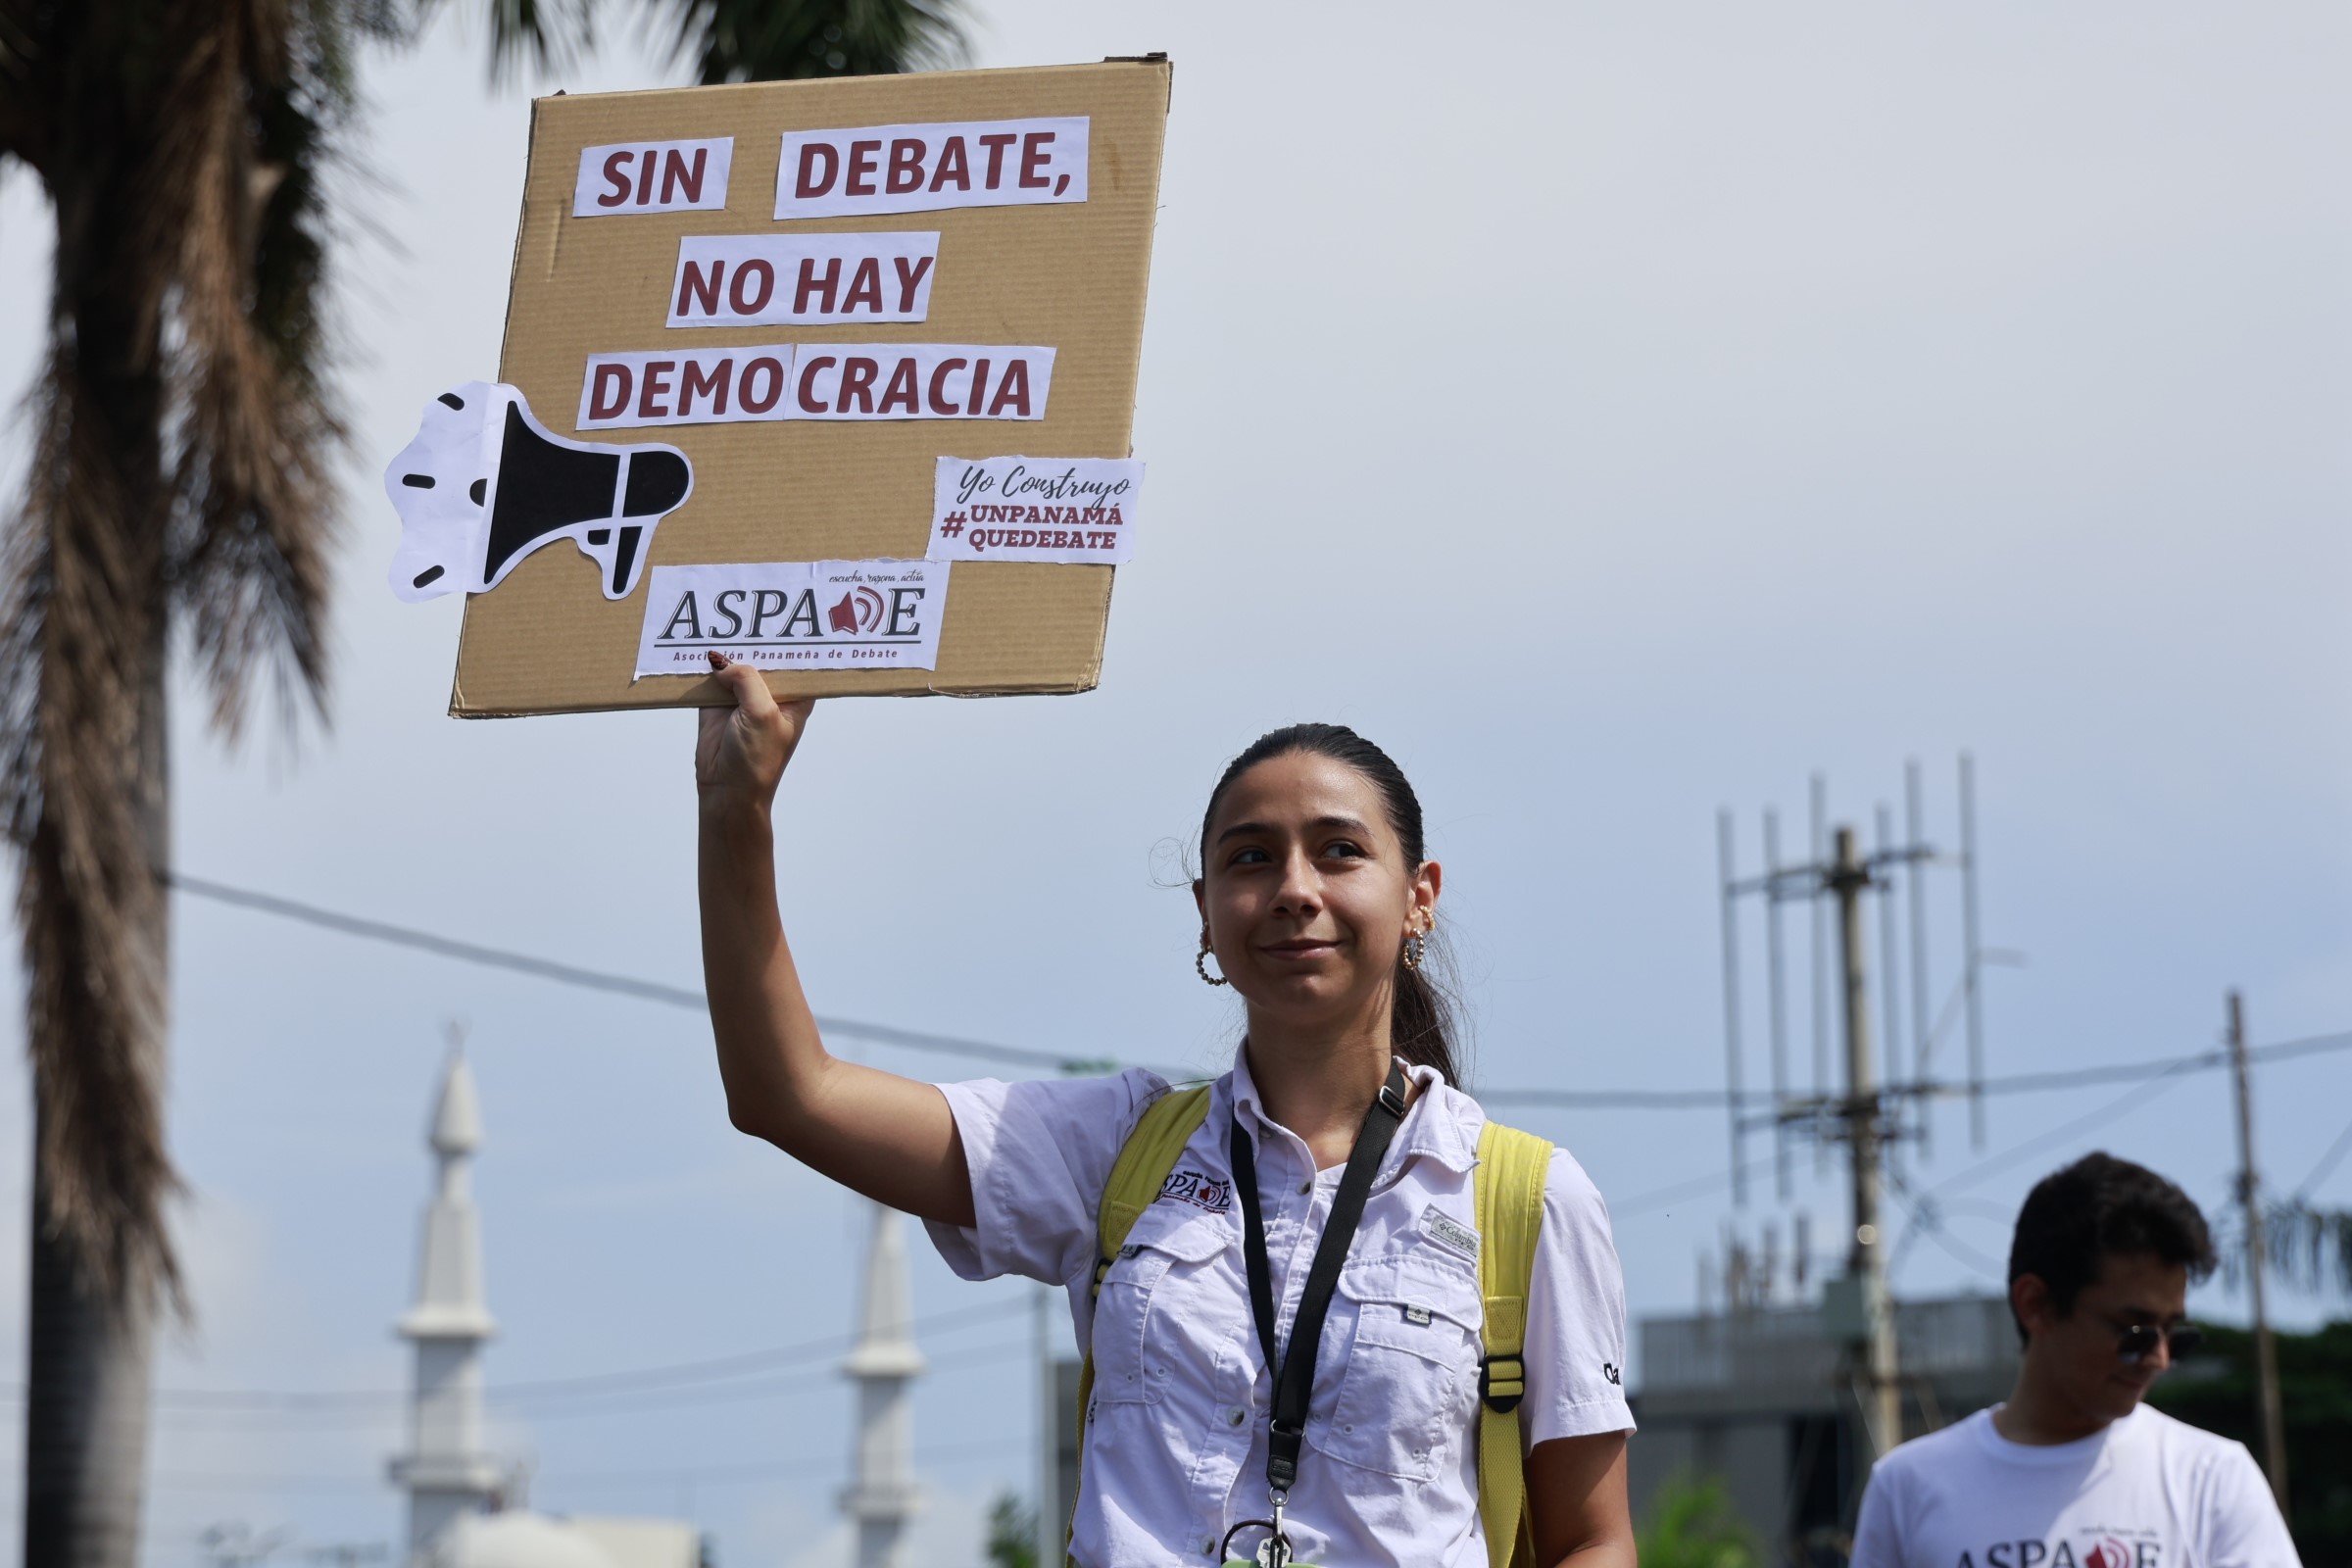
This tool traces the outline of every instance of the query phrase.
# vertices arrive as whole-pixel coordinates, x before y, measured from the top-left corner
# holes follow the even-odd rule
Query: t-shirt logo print
[[[1981,1553],[1964,1548],[1954,1568],[2161,1568],[2162,1545],[2154,1540],[2142,1540],[2136,1546],[2111,1534],[2105,1534],[2080,1546],[2062,1538],[2053,1543],[2034,1538],[1989,1543]]]
[[[1197,1171],[1178,1170],[1170,1173],[1163,1183],[1160,1198],[1192,1203],[1209,1213],[1222,1214],[1229,1211],[1231,1200],[1231,1181],[1212,1178]]]

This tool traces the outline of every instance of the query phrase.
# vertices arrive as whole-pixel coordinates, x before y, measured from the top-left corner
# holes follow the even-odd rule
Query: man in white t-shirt
[[[2300,1568],[2297,1553],[2264,1477],[2242,1445],[2188,1426],[2141,1402],[2149,1387],[2197,1338],[2184,1322],[2186,1287],[2215,1267],[2210,1235],[2197,1207],[2177,1186],[2138,1165],[2094,1152],[2037,1183],[2021,1209],[2008,1267],[2010,1302],[2026,1348],[2009,1401],[1893,1449],[1874,1467],[1858,1522],[1851,1568]]]

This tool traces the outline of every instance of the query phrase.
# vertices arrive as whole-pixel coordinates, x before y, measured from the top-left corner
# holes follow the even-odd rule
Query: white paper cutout
[[[581,150],[572,210],[574,218],[645,214],[692,210],[718,211],[726,209],[733,137],[691,140],[674,140],[590,146]]]
[[[453,388],[426,405],[418,434],[388,465],[383,485],[404,525],[388,577],[397,597],[418,603],[456,591],[484,592],[496,586],[524,557],[559,539],[568,538],[596,562],[605,598],[625,599],[643,575],[653,529],[692,494],[692,466],[684,454],[672,446],[588,443],[557,436],[537,420],[516,387],[475,381]]]
[[[1055,350],[1043,346],[877,343],[859,344],[809,344],[797,346],[792,417],[814,419],[874,419],[977,417],[1035,420],[1045,416]]]
[[[591,355],[586,363],[575,429],[597,429],[771,420],[793,417],[790,399],[794,345],[773,344],[738,347]]]
[[[1085,202],[1087,198],[1090,120],[1076,117],[971,122],[911,123],[785,132],[782,136],[774,216],[777,220],[892,214],[956,208]]]
[[[828,234],[759,234],[681,237],[667,323],[671,328],[857,321],[919,321],[926,318],[940,237],[935,231]]]
[[[1145,466],[1137,460],[1004,457],[980,459],[940,458],[936,465],[934,515],[926,555],[931,561],[999,560],[1067,564],[1118,564],[1130,560]]]
[[[708,674],[710,650],[762,668],[935,668],[951,567],[921,561],[872,560],[655,567],[634,674]]]

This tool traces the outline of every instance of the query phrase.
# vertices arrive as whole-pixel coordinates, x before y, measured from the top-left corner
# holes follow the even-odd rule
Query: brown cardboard
[[[596,441],[663,441],[684,450],[695,467],[693,496],[653,534],[652,565],[924,556],[936,456],[1128,457],[1171,67],[1161,58],[1071,67],[928,74],[537,99],[499,379],[518,387],[550,430]],[[742,423],[580,431],[574,422],[589,354],[692,346],[838,341],[1042,344],[1058,350],[1043,420]],[[1087,201],[1053,205],[945,210],[891,218],[773,219],[780,135],[790,129],[1082,115],[1091,118]],[[466,604],[450,711],[469,717],[716,704],[726,699],[708,676],[631,676],[648,586],[615,603],[603,598],[595,565],[567,543],[525,558],[502,584]],[[961,561],[954,564],[936,669],[767,670],[770,687],[784,696],[1069,693],[1098,684],[1113,567]],[[937,228],[942,240],[925,322],[669,329],[664,322],[681,235],[867,230],[881,226]],[[600,144],[728,135],[736,140],[726,210],[583,218],[569,216],[581,148]]]

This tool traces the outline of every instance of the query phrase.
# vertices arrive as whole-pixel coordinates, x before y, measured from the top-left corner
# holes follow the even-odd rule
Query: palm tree
[[[24,1517],[25,1568],[132,1568],[141,1518],[152,1328],[178,1286],[163,1209],[175,1182],[162,1122],[169,986],[167,672],[175,636],[197,662],[218,729],[234,736],[256,691],[267,691],[281,721],[323,710],[325,615],[341,440],[329,316],[333,170],[356,138],[355,53],[364,41],[412,42],[435,0],[0,0],[0,155],[33,171],[53,206],[56,240],[45,360],[28,405],[31,458],[21,514],[0,564],[0,823],[20,852],[19,892],[35,1135]],[[960,47],[948,0],[651,0],[671,24],[673,53],[706,82],[889,72],[942,61]],[[594,1],[488,0],[496,69],[530,54],[543,64],[589,43]]]

